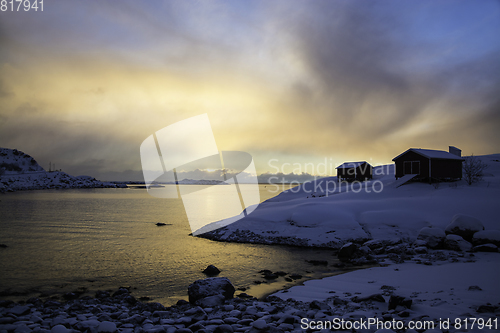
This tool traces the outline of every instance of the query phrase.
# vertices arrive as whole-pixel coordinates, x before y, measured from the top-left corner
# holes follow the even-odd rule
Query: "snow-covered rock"
[[[188,286],[188,294],[190,303],[195,304],[195,302],[201,299],[212,296],[221,295],[226,299],[230,299],[233,297],[235,290],[234,286],[231,283],[228,278],[222,277],[214,277],[195,281],[195,282]]]
[[[452,218],[452,222],[447,226],[445,230],[446,234],[453,234],[458,235],[462,237],[466,240],[470,241],[475,233],[479,231],[484,230],[484,227],[482,222],[476,218],[462,214],[457,214]]]
[[[500,230],[484,230],[475,233],[472,239],[472,243],[475,245],[479,245],[491,243],[497,246],[500,246]]]
[[[464,252],[466,251],[470,251],[472,247],[471,243],[464,240],[461,236],[452,234],[448,234],[445,239],[445,247],[451,250]]]
[[[472,250],[475,252],[498,252],[498,248],[496,245],[489,243],[487,244],[485,244],[474,246]]]
[[[420,230],[418,235],[417,238],[426,242],[426,245],[431,248],[437,248],[441,246],[446,236],[445,232],[440,228],[435,228],[425,227]]]

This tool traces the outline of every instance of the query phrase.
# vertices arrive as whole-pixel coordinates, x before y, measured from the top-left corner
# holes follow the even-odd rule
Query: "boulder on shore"
[[[341,248],[338,253],[338,258],[339,260],[344,262],[348,261],[353,258],[358,248],[357,244],[351,243],[345,243]]]
[[[451,250],[462,252],[470,251],[472,247],[471,243],[465,240],[460,236],[458,235],[450,234],[446,236],[445,243],[446,248],[450,249]]]
[[[465,240],[470,241],[472,240],[473,236],[476,232],[484,230],[484,227],[481,221],[473,217],[461,214],[456,214],[452,219],[452,221],[445,230],[446,234],[453,234],[458,235],[464,238]]]
[[[473,245],[477,246],[478,245],[489,244],[493,244],[497,246],[498,248],[500,245],[500,230],[485,230],[477,232],[473,235],[472,241]]]
[[[473,247],[472,250],[474,252],[498,252],[498,248],[496,245],[492,244],[483,244]]]
[[[234,295],[235,289],[227,277],[214,277],[195,281],[195,282],[189,285],[188,289],[189,303],[194,304],[199,300],[203,299],[207,297],[220,295],[224,297],[224,299],[232,299]]]
[[[417,238],[419,240],[425,241],[426,245],[430,248],[437,248],[441,246],[446,236],[445,232],[441,229],[439,228],[435,228],[425,227],[420,230],[418,235]]]

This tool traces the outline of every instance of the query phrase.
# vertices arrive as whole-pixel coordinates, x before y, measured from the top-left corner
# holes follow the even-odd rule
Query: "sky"
[[[171,124],[204,113],[208,114],[218,149],[243,151],[252,155],[258,173],[283,173],[334,174],[336,166],[346,161],[366,160],[373,165],[389,164],[394,157],[411,147],[445,150],[451,145],[461,148],[464,155],[500,153],[500,1],[423,0],[349,1],[299,1],[293,0],[219,1],[45,0],[43,11],[0,11],[0,147],[15,148],[33,156],[46,170],[51,163],[73,175],[89,175],[105,180],[140,180],[142,176],[139,148],[142,142],[153,133]]]

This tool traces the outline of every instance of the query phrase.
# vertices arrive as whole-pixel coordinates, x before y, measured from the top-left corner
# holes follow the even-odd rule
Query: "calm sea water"
[[[0,243],[7,244],[8,248],[0,248],[0,290],[2,298],[23,299],[41,294],[58,295],[84,287],[88,289],[87,294],[92,295],[96,290],[116,289],[120,286],[131,286],[136,297],[146,296],[165,305],[171,305],[179,299],[187,299],[187,286],[195,280],[206,277],[200,272],[210,263],[223,270],[219,276],[227,276],[236,287],[251,287],[246,292],[257,297],[290,285],[281,278],[277,281],[256,285],[254,281],[264,281],[258,271],[263,269],[278,270],[301,274],[306,278],[316,278],[333,272],[334,268],[330,266],[337,261],[330,251],[289,247],[215,242],[190,236],[191,232],[181,199],[159,199],[148,195],[146,189],[79,189],[75,190],[47,190],[10,193],[0,196]],[[259,185],[259,190],[262,201],[276,195],[275,187]],[[329,267],[312,266],[304,260],[328,260]],[[156,222],[168,223],[167,227],[156,227]]]

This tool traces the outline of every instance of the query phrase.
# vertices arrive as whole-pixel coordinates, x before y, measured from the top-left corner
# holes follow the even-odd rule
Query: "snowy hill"
[[[0,148],[0,170],[3,170],[3,174],[17,174],[35,172],[46,172],[31,156],[24,153],[15,149]],[[2,171],[0,171],[1,176]]]
[[[89,176],[81,176],[75,177],[60,171],[48,172],[43,169],[31,156],[15,149],[0,148],[0,192],[9,192],[23,190],[50,189],[51,188],[92,188],[117,187],[117,184],[102,182]]]
[[[375,167],[373,180],[353,185],[345,183],[339,185],[336,177],[324,178],[298,186],[260,204],[253,213],[229,225],[224,220],[213,223],[195,232],[198,236],[216,240],[226,241],[325,247],[338,248],[348,242],[362,243],[368,240],[405,241],[415,241],[421,228],[428,227],[445,229],[455,214],[464,214],[480,219],[486,229],[500,229],[500,223],[495,208],[500,197],[500,153],[478,157],[488,165],[482,182],[469,186],[463,181],[433,184],[423,183],[409,183],[399,187],[395,187],[394,169],[393,165]]]

